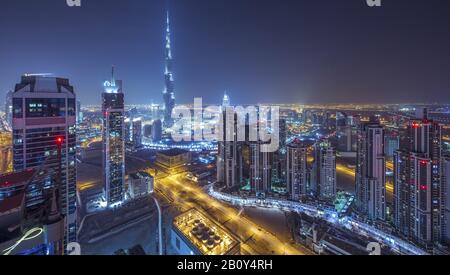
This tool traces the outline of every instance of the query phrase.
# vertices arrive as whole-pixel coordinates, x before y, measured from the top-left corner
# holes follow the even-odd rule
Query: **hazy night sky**
[[[193,96],[203,96],[205,103],[219,103],[225,90],[229,93],[233,104],[241,104],[267,102],[282,103],[380,102],[385,103],[416,102],[431,102],[450,103],[450,0],[384,0],[382,8],[369,8],[364,0],[170,0],[176,93],[177,103],[193,103]],[[82,8],[69,8],[63,0],[0,0],[0,93],[3,100],[6,90],[12,89],[23,73],[50,73],[70,79],[82,104],[100,104],[103,81],[110,76],[111,64],[116,66],[117,78],[123,79],[127,103],[161,103],[164,84],[164,29],[166,0],[83,0]]]

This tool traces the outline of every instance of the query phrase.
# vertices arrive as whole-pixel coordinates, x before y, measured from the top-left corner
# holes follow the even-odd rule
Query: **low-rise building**
[[[128,192],[131,199],[134,199],[143,197],[148,195],[149,194],[153,193],[154,189],[154,179],[150,174],[141,171],[141,172],[134,173],[129,175],[128,184]]]
[[[211,216],[196,209],[192,209],[176,217],[173,222],[171,233],[171,244],[177,254],[182,255],[240,255],[240,243],[237,237],[213,219]]]
[[[159,170],[165,173],[170,174],[175,174],[184,172],[188,169],[186,168],[187,164],[191,162],[191,153],[188,151],[180,149],[169,149],[171,150],[162,151],[158,152],[156,156],[156,165],[158,166]]]

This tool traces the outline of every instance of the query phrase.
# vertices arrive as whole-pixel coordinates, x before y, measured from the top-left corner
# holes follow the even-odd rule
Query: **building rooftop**
[[[187,153],[189,152],[187,151],[182,149],[176,148],[174,148],[172,149],[158,152],[158,154],[161,154],[170,157],[172,157]]]
[[[55,93],[67,92],[73,94],[74,92],[73,86],[70,85],[69,80],[65,78],[55,77],[50,74],[26,74],[22,76],[21,81],[15,88],[15,92],[30,92],[37,93],[41,92],[48,93],[48,92]]]
[[[203,213],[196,209],[192,209],[176,217],[173,222],[173,226],[193,245],[204,255],[226,255],[240,244],[237,238],[230,232],[214,220],[208,214]]]
[[[129,175],[130,178],[134,179],[138,180],[136,179],[147,178],[154,178],[151,175],[146,172],[140,171],[139,172],[133,173]]]
[[[34,170],[25,170],[25,171],[14,173],[5,174],[0,176],[0,189],[4,188],[8,188],[19,185],[24,185],[31,180],[35,172]]]
[[[23,200],[25,195],[24,192],[21,192],[17,195],[0,200],[0,217],[18,212],[19,212],[19,209],[22,205]]]

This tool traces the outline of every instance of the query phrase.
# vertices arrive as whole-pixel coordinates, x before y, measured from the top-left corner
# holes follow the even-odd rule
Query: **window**
[[[75,116],[76,114],[76,106],[75,99],[68,99],[68,116]]]
[[[16,118],[23,118],[23,111],[22,102],[23,102],[22,98],[14,98],[13,101],[13,117]]]
[[[27,98],[26,101],[26,118],[49,117],[64,117],[66,109],[65,98],[46,98],[42,99],[36,98]]]

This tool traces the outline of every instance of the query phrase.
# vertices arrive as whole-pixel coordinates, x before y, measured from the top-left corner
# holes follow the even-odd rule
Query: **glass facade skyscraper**
[[[444,175],[442,175],[442,146],[441,125],[433,121],[428,119],[426,110],[421,119],[414,119],[410,121],[406,133],[405,140],[402,144],[399,150],[394,153],[394,219],[396,227],[401,235],[422,246],[431,249],[435,243],[440,243],[443,229],[443,217],[445,201],[445,193]]]
[[[28,169],[39,169],[47,172],[48,175],[39,175],[27,187],[25,197],[25,203],[28,214],[41,209],[46,200],[47,191],[53,189],[59,181],[59,204],[60,212],[65,218],[65,244],[77,241],[77,213],[76,190],[76,96],[73,88],[70,84],[68,79],[58,78],[42,75],[24,75],[20,83],[16,85],[13,97],[13,161],[14,171],[18,172]],[[57,177],[49,174],[60,170],[61,174]],[[62,154],[58,157],[58,145]]]
[[[105,192],[105,198],[108,206],[113,207],[122,203],[124,199],[125,177],[125,129],[124,120],[125,116],[124,103],[124,95],[122,92],[122,81],[115,80],[113,75],[112,80],[104,83],[105,90],[102,95],[103,128],[102,133],[103,155],[103,177]]]
[[[356,207],[360,214],[364,215],[370,220],[379,220],[384,221],[386,218],[386,167],[384,151],[384,131],[383,126],[372,117],[370,122],[365,122],[360,125],[358,132],[358,140],[356,164],[356,188],[355,192],[356,202]]]

